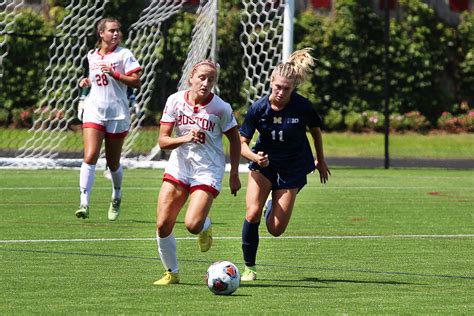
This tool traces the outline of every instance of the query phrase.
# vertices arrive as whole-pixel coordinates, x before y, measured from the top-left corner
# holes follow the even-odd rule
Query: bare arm
[[[316,156],[317,158],[315,162],[316,166],[316,169],[318,169],[320,175],[320,179],[321,183],[325,183],[328,181],[329,175],[331,175],[330,171],[325,161],[324,154],[322,136],[321,131],[319,127],[315,127],[310,129],[310,133],[311,133],[316,151]]]
[[[138,89],[141,87],[140,72],[136,72],[128,75],[119,74],[121,75],[117,78],[114,76],[115,79],[122,82],[128,86],[132,88],[134,88]]]
[[[229,183],[230,189],[232,194],[236,197],[237,192],[241,187],[238,170],[239,166],[241,149],[241,144],[239,139],[240,137],[237,126],[227,131],[225,134],[229,141],[230,145],[230,161],[231,167]]]
[[[250,149],[249,145],[251,140],[243,136],[240,137],[241,147],[241,155],[245,158],[256,163],[260,166],[263,167],[267,167],[269,163],[268,155],[262,152],[255,153]]]
[[[171,150],[176,148],[186,143],[199,141],[198,130],[193,130],[189,133],[180,137],[172,137],[173,125],[165,124],[161,124],[160,128],[160,132],[159,136],[158,141],[160,148],[167,150]]]

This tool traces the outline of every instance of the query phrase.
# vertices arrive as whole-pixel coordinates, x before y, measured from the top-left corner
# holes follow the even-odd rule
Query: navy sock
[[[255,223],[251,223],[246,220],[244,220],[242,231],[242,247],[245,264],[247,266],[254,266],[256,261],[256,256],[259,243],[259,236],[258,229],[261,222]]]

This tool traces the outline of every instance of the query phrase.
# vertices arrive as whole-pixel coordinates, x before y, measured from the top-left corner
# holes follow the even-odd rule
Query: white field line
[[[432,238],[474,238],[474,234],[455,234],[441,235],[429,234],[427,235],[386,235],[346,236],[292,236],[278,237],[278,239],[351,239],[384,239],[409,238],[413,239]],[[0,240],[0,244],[17,243],[44,243],[67,242],[104,242],[127,241],[155,241],[155,238],[93,238],[89,239],[49,239],[27,240]],[[220,240],[241,240],[240,236],[236,237],[213,237],[213,239]],[[176,237],[176,240],[196,240],[196,237]],[[263,236],[259,239],[271,239],[276,238],[269,236]]]

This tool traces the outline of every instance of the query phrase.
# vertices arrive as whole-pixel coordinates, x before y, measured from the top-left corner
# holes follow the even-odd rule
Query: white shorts
[[[117,120],[103,120],[96,117],[91,113],[88,113],[88,111],[84,111],[83,118],[83,128],[92,128],[97,129],[104,132],[106,138],[125,138],[128,133],[130,126],[130,118],[128,118]]]
[[[176,183],[190,191],[191,193],[196,190],[203,190],[211,193],[216,198],[222,188],[223,170],[221,172],[212,168],[196,170],[190,162],[189,160],[182,160],[178,159],[172,153],[165,169],[164,181]]]

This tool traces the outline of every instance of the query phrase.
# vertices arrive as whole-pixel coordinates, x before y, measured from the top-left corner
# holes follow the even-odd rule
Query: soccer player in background
[[[122,36],[120,29],[121,25],[117,19],[111,18],[104,18],[97,23],[98,44],[96,49],[89,51],[88,55],[89,75],[78,83],[81,88],[92,88],[84,101],[84,109],[82,118],[83,124],[84,159],[81,165],[80,174],[80,207],[75,213],[76,217],[85,219],[89,217],[89,205],[91,190],[94,181],[96,165],[102,144],[105,139],[105,153],[107,164],[111,172],[112,184],[112,196],[107,218],[112,221],[116,220],[120,213],[121,193],[123,171],[120,161],[122,147],[130,126],[130,117],[127,93],[127,87],[140,88],[141,83],[139,78],[141,67],[130,50],[119,46]]]
[[[307,182],[307,175],[318,168],[322,184],[326,182],[330,174],[329,169],[324,159],[323,145],[320,127],[322,122],[320,117],[313,108],[309,100],[298,94],[295,90],[305,79],[314,64],[314,60],[310,53],[311,49],[307,48],[293,53],[285,63],[277,65],[271,76],[271,93],[254,102],[248,111],[240,131],[241,135],[242,156],[249,160],[249,172],[246,196],[246,213],[242,231],[242,246],[245,268],[241,277],[242,281],[256,280],[256,256],[259,243],[259,236],[258,231],[264,206],[266,206],[265,220],[269,233],[274,236],[279,236],[284,233],[290,220],[297,194]],[[315,162],[306,133],[308,129],[312,135],[317,158]],[[255,145],[251,151],[249,145],[256,130],[260,133]],[[271,199],[266,201],[271,192]]]
[[[211,60],[203,60],[193,66],[188,79],[189,89],[177,92],[168,97],[160,123],[159,146],[163,149],[172,151],[165,169],[162,186],[159,193],[157,207],[157,237],[158,252],[165,270],[164,276],[153,284],[158,285],[179,284],[179,274],[176,250],[176,242],[173,231],[177,216],[189,197],[190,201],[186,211],[184,222],[186,227],[191,234],[198,234],[198,244],[200,251],[205,252],[210,249],[212,242],[211,220],[208,215],[213,202],[220,191],[225,168],[225,159],[222,143],[223,133],[230,141],[230,162],[231,166],[229,184],[231,193],[235,196],[241,185],[238,173],[240,155],[240,138],[236,121],[233,115],[231,106],[216,95],[211,92],[217,80],[217,67]],[[174,129],[175,135],[171,136]]]

